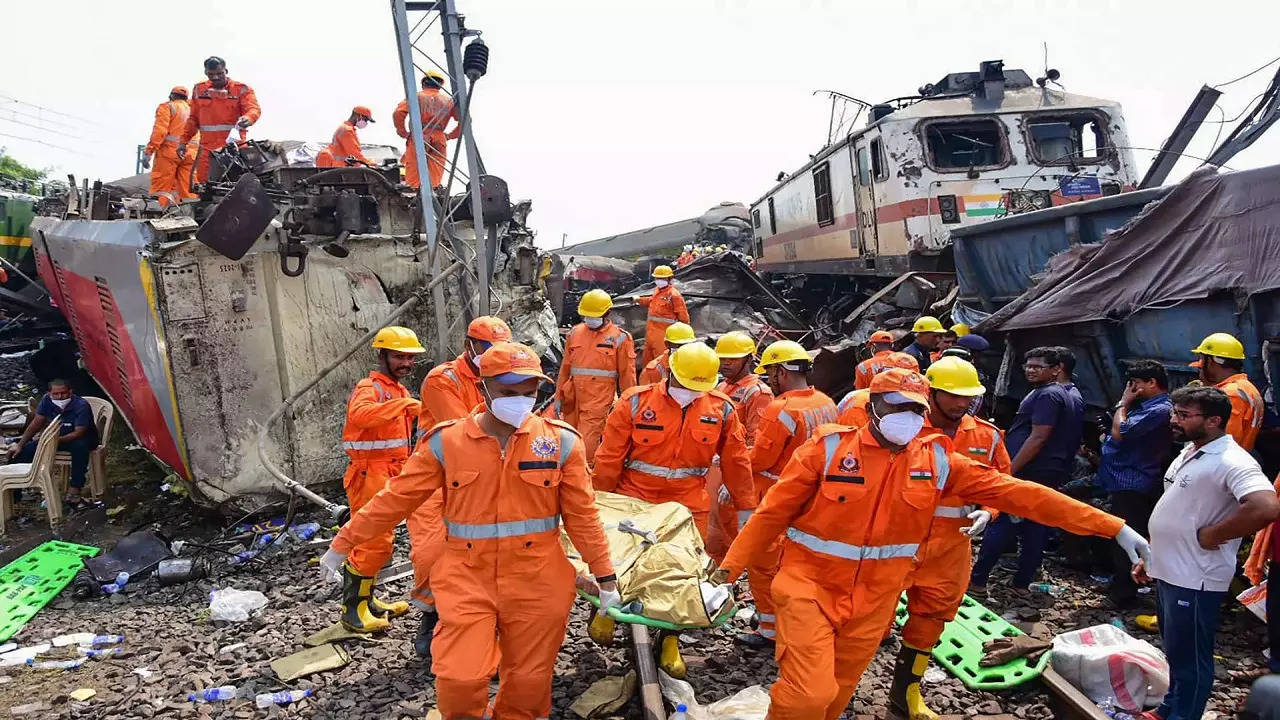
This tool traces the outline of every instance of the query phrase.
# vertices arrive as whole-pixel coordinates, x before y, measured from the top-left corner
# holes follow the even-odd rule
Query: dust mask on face
[[[923,427],[924,417],[920,414],[909,411],[902,411],[888,414],[882,417],[877,416],[879,422],[878,427],[880,432],[889,443],[896,445],[906,445],[917,436]]]
[[[366,128],[368,124],[368,120],[364,119],[360,119],[355,123],[355,127],[361,129]]]
[[[668,393],[683,409],[706,393],[672,385],[668,387]]]
[[[603,326],[604,320],[602,317],[584,317],[583,320],[584,324],[591,329],[598,329]]]
[[[515,428],[519,428],[525,420],[531,415],[535,404],[536,398],[532,396],[513,396],[493,398],[489,394],[486,387],[485,391],[486,401],[489,412],[500,421]]]
[[[56,399],[50,398],[53,403],[60,409],[64,409],[69,404],[71,400],[70,398],[62,399]]]
[[[656,279],[655,282],[656,287],[660,288],[664,288],[669,285],[669,281],[664,279]]]

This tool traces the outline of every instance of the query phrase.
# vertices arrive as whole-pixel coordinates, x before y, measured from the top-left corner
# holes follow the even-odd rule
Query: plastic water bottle
[[[1114,615],[1109,621],[1111,625],[1118,628],[1123,630],[1126,627],[1124,621],[1120,618]]]
[[[687,720],[688,717],[687,712],[687,706],[684,704],[678,704],[675,713],[671,716],[670,720]]]
[[[79,658],[71,660],[61,660],[37,661],[33,658],[26,660],[26,664],[32,669],[39,670],[66,670],[79,668],[85,662],[86,658]]]
[[[117,575],[115,581],[111,583],[102,586],[103,592],[107,594],[115,594],[124,588],[130,578],[130,574],[125,571],[120,571]]]
[[[235,687],[229,685],[215,688],[204,689],[195,693],[189,693],[187,697],[189,701],[199,703],[224,701],[234,699],[237,691]]]
[[[255,704],[260,709],[266,709],[273,705],[286,705],[303,699],[312,695],[312,690],[301,690],[281,691],[269,693],[258,694],[255,698]]]
[[[97,649],[90,647],[81,646],[77,649],[84,657],[92,659],[107,657],[122,653],[124,648],[118,647],[114,647],[102,649]]]
[[[1033,583],[1028,586],[1028,590],[1034,593],[1040,593],[1047,594],[1053,597],[1061,597],[1067,594],[1068,590],[1064,587],[1041,582],[1039,583]]]
[[[310,522],[298,525],[291,528],[290,533],[294,538],[299,543],[308,541],[318,533],[321,528],[319,524],[314,522]]]

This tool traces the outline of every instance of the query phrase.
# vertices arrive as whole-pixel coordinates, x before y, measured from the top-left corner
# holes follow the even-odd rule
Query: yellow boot
[[[677,679],[685,679],[687,668],[680,651],[677,634],[661,633],[659,667],[670,676]]]
[[[405,614],[410,611],[410,604],[406,601],[400,601],[389,603],[383,601],[371,594],[370,597],[370,609],[376,616],[388,619],[395,618]]]
[[[903,643],[894,668],[893,681],[889,696],[891,709],[908,720],[934,720],[939,716],[923,702],[920,684],[923,675],[928,667],[931,650],[921,650]]]
[[[343,567],[343,596],[341,622],[344,627],[354,632],[369,633],[385,630],[390,627],[390,623],[385,619],[377,616],[370,607],[370,601],[374,578],[357,574],[350,564],[346,563]]]
[[[597,611],[593,611],[591,620],[588,625],[588,633],[591,639],[598,645],[602,647],[608,647],[612,645],[616,625],[616,621],[606,613],[600,613]]]

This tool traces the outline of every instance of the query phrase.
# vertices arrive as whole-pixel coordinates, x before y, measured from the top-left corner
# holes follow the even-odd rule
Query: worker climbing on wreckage
[[[420,403],[400,381],[412,373],[416,357],[425,351],[412,330],[392,325],[379,330],[372,344],[378,355],[378,367],[357,384],[348,402],[346,422],[342,434],[342,445],[350,461],[343,479],[350,508],[355,512],[365,505],[399,473],[410,451],[414,421],[421,411]],[[385,533],[369,536],[343,554],[348,557],[340,569],[343,581],[341,622],[349,630],[365,633],[388,629],[389,620],[409,611],[408,602],[385,603],[373,596],[374,577],[392,556],[394,537],[389,527]]]
[[[556,401],[559,405],[560,417],[578,429],[583,435],[588,463],[592,462],[603,433],[606,419],[619,394],[636,384],[635,346],[630,334],[615,324],[609,316],[613,300],[604,290],[594,289],[584,294],[577,309],[583,320],[568,333],[556,389]]]
[[[764,413],[751,454],[754,487],[758,501],[776,481],[793,454],[821,425],[836,422],[837,410],[831,398],[808,384],[813,363],[807,351],[795,341],[780,340],[765,348],[755,374],[765,374],[774,397]],[[780,535],[766,548],[754,557],[748,570],[751,593],[755,601],[758,622],[756,632],[738,634],[738,641],[756,648],[773,647],[776,634],[776,618],[771,586],[778,567],[782,539]]]
[[[731,399],[715,390],[720,362],[715,352],[702,342],[693,342],[676,349],[671,358],[671,376],[666,382],[636,386],[623,393],[608,416],[603,440],[596,453],[593,480],[596,489],[634,497],[652,503],[677,502],[689,508],[702,539],[706,543],[711,502],[704,483],[715,457],[719,455],[722,480],[737,508],[739,524],[744,523],[757,503],[744,431]],[[675,634],[664,634],[661,640],[661,666],[673,677],[683,677],[685,670]]]
[[[317,154],[314,165],[319,168],[345,167],[357,164],[372,167],[377,164],[364,156],[357,131],[366,127],[373,121],[372,114],[368,107],[358,105],[354,107],[347,120],[341,124],[333,134],[332,142]]]
[[[221,150],[228,142],[232,131],[237,129],[242,133],[260,119],[261,109],[253,90],[248,84],[229,79],[225,60],[213,55],[204,61],[206,80],[195,85],[191,102],[190,114],[177,150],[179,159],[186,159],[187,145],[199,134],[199,148],[194,166],[194,183],[202,183],[208,180],[211,153]]]
[[[660,265],[653,269],[652,275],[656,288],[652,295],[637,297],[637,302],[642,306],[648,308],[644,349],[642,365],[647,365],[662,352],[664,335],[667,327],[676,322],[691,323],[690,318],[685,301],[679,290],[674,287],[673,272],[669,265]]]
[[[167,207],[198,196],[191,193],[191,174],[199,139],[198,132],[181,156],[178,151],[182,135],[190,114],[187,89],[181,85],[171,88],[167,101],[157,105],[152,131],[144,150],[143,169],[151,167],[150,182],[150,194],[157,197],[162,207]]]
[[[754,373],[757,346],[753,338],[744,331],[732,331],[720,336],[716,343],[715,352],[720,361],[720,374],[723,379],[716,389],[733,400],[738,417],[743,426],[748,453],[753,448],[758,427],[765,410],[773,399],[773,392],[761,376]],[[724,486],[718,461],[708,474],[707,489],[715,510],[709,519],[708,553],[719,563],[738,530],[737,513],[728,490]]]
[[[894,615],[898,599],[929,532],[937,507],[947,501],[983,503],[1076,533],[1114,537],[1133,562],[1149,558],[1149,543],[1119,519],[1036,483],[1018,480],[951,450],[954,442],[937,428],[923,429],[929,405],[929,382],[916,372],[894,367],[875,376],[871,386],[870,423],[862,429],[828,424],[801,446],[733,544],[715,580],[732,582],[784,533],[782,559],[771,589],[777,613],[779,679],[772,685],[769,717],[775,720],[836,719],[844,712]]]
[[[428,69],[421,81],[421,89],[417,95],[423,131],[423,143],[426,154],[426,162],[432,189],[442,187],[447,154],[447,141],[461,136],[458,111],[450,94],[443,89],[445,76],[437,71]],[[412,139],[412,131],[408,121],[409,109],[407,100],[402,100],[393,111],[393,123],[399,136],[406,139],[406,152],[402,159],[406,184],[416,189],[420,186],[416,146]],[[452,130],[445,132],[451,119],[456,123]]]
[[[620,604],[609,548],[597,512],[580,434],[566,423],[531,414],[540,382],[547,380],[533,351],[524,345],[496,341],[478,360],[483,405],[464,418],[446,421],[430,429],[397,478],[357,512],[335,538],[321,562],[326,573],[334,571],[355,546],[386,533],[431,497],[443,495],[443,517],[448,533],[446,548],[432,574],[442,622],[434,637],[432,652],[439,710],[446,720],[488,717],[517,720],[551,717],[551,688],[556,655],[564,639],[575,594],[575,576],[560,541],[560,522],[599,584],[602,608]],[[497,696],[491,707],[488,692],[495,665],[500,678]]]
[[[681,346],[695,341],[696,337],[692,327],[684,322],[677,322],[669,325],[664,332],[663,337],[665,349],[662,354],[656,357],[645,365],[639,376],[639,384],[650,384],[664,382],[669,378],[671,354]]]

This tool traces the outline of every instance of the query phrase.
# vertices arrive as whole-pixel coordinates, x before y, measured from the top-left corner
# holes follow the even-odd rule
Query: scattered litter
[[[83,665],[88,659],[84,657],[68,660],[59,660],[37,661],[33,658],[25,661],[29,668],[36,670],[66,670],[77,669]]]
[[[27,715],[43,711],[49,707],[42,701],[36,701],[36,702],[10,707],[9,713],[16,716]]]
[[[236,643],[228,645],[222,648],[218,652],[218,654],[228,654],[235,651],[243,648],[247,646],[247,644],[242,642],[243,643]]]
[[[73,700],[83,702],[88,700],[96,695],[96,690],[89,688],[81,688],[70,693],[69,697]]]
[[[1142,712],[1147,699],[1155,700],[1164,696],[1169,686],[1169,666],[1164,655],[1148,642],[1134,638],[1122,630],[1109,625],[1099,625],[1062,634],[1053,641],[1052,666],[1062,677],[1085,693],[1094,703],[1111,702],[1117,710],[1128,712]]]
[[[333,644],[327,644],[303,650],[283,658],[271,661],[271,668],[281,680],[286,682],[318,672],[339,668],[348,664],[352,660],[348,652],[341,647]]]
[[[674,705],[685,705],[687,717],[691,720],[763,720],[768,712],[770,701],[768,690],[759,685],[752,685],[739,691],[731,696],[704,706],[697,702],[692,686],[687,682],[673,678],[665,673],[658,673],[664,698]]]
[[[0,646],[0,655],[7,653],[17,648],[18,644],[14,642],[7,642]]]
[[[1265,623],[1268,619],[1266,610],[1267,598],[1267,580],[1263,580],[1262,582],[1255,586],[1249,588],[1242,592],[1237,596],[1237,600],[1245,606],[1248,610]]]
[[[622,708],[636,692],[637,684],[637,675],[633,670],[622,676],[608,676],[596,681],[571,704],[570,710],[580,718],[587,720],[612,714]]]
[[[111,582],[102,586],[103,593],[110,595],[121,591],[127,584],[131,576],[129,572],[122,570],[116,574],[115,579]]]
[[[131,673],[138,675],[143,678],[151,677],[154,673],[150,669],[143,667],[135,668]]]
[[[40,644],[23,647],[10,651],[0,656],[0,665],[24,664],[27,660],[49,651],[52,647],[52,643],[42,643]]]
[[[751,621],[755,614],[755,610],[754,607],[744,607],[735,612],[735,619],[745,622]]]
[[[159,561],[170,556],[168,543],[151,530],[141,530],[122,537],[111,550],[99,556],[85,561],[85,565],[96,581],[103,584],[115,583],[122,571],[128,573],[130,577],[141,577],[156,566]]]
[[[932,684],[941,682],[947,679],[947,673],[939,668],[930,666],[922,676],[923,682]]]
[[[122,512],[126,509],[126,506],[122,505],[107,509],[106,514],[108,518],[114,517]]]
[[[211,620],[236,621],[247,621],[251,613],[266,606],[267,598],[264,594],[258,591],[248,591],[232,588],[214,589],[210,594],[210,602],[209,607]]]
[[[114,645],[124,643],[124,636],[116,634],[100,635],[88,632],[59,635],[51,640],[52,647],[66,647],[74,645],[83,646],[93,646]]]
[[[82,646],[77,649],[85,658],[94,659],[107,657],[119,654],[123,652],[123,648],[119,647],[114,647],[103,649],[98,649]]]
[[[334,642],[351,639],[371,643],[379,642],[367,633],[357,633],[348,629],[339,622],[335,623],[326,628],[311,635],[304,640],[304,646],[314,647]]]
[[[206,577],[208,573],[208,564],[203,558],[167,558],[158,564],[155,574],[158,584],[162,587],[174,585]],[[178,546],[178,541],[173,544]]]
[[[286,705],[303,699],[312,695],[313,691],[309,689],[304,690],[295,690],[258,694],[255,698],[255,704],[260,709],[265,709],[275,705]]]
[[[134,451],[143,450],[142,446],[135,444],[131,444],[124,445],[124,449],[128,451]]]
[[[235,687],[230,685],[200,690],[195,693],[188,693],[187,697],[188,701],[198,703],[205,703],[231,700],[236,697],[237,691]]]

